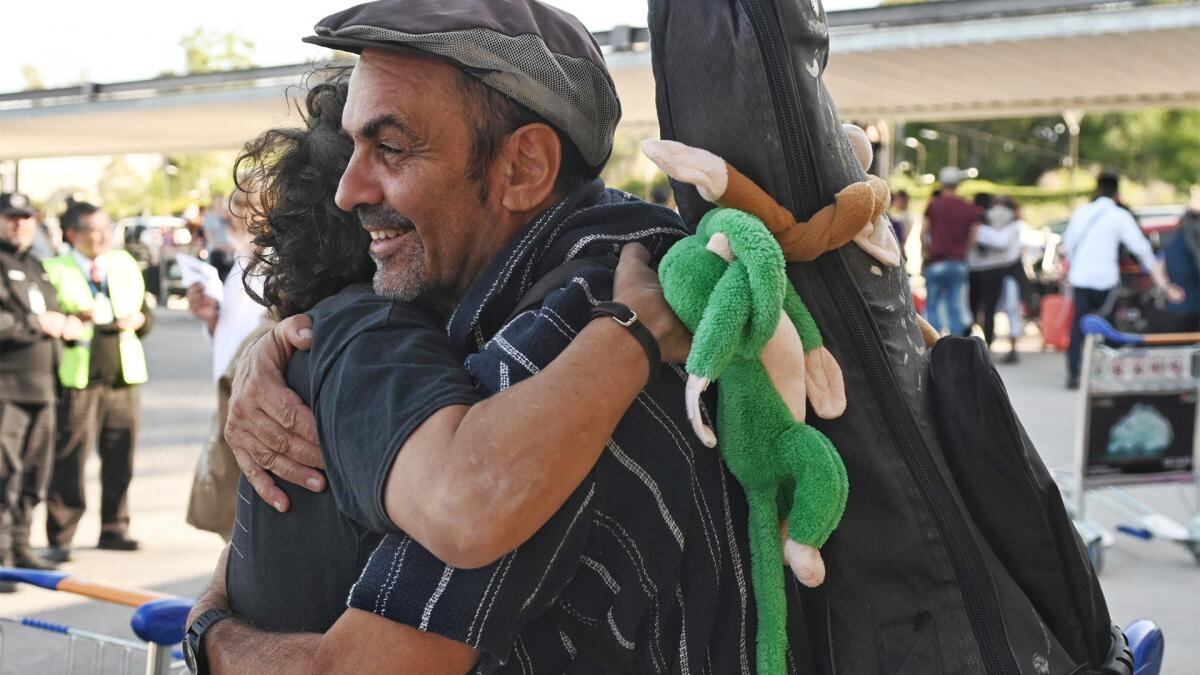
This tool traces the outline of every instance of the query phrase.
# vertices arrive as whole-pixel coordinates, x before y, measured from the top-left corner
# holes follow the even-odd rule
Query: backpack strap
[[[582,258],[570,260],[555,268],[534,283],[518,301],[512,312],[508,316],[503,323],[508,323],[522,313],[540,306],[548,295],[566,286],[578,275],[587,271],[603,269],[611,272],[616,269],[618,259],[614,256],[598,256],[600,257]]]
[[[1095,224],[1100,220],[1100,218],[1110,212],[1116,205],[1105,208],[1100,208],[1090,217],[1081,230],[1079,238],[1068,253],[1067,259],[1070,261],[1079,249],[1087,234],[1093,229]]]

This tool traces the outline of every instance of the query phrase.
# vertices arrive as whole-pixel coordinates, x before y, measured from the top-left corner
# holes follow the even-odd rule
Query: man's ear
[[[500,184],[499,196],[501,205],[510,212],[527,212],[539,209],[552,197],[561,164],[562,147],[557,133],[548,124],[534,123],[519,128],[510,134],[503,147],[498,168],[501,173],[496,178]]]

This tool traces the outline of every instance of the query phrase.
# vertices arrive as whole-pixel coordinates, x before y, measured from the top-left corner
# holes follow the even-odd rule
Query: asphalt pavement
[[[145,339],[152,377],[142,395],[142,426],[131,493],[131,536],[141,540],[143,549],[135,554],[94,550],[98,534],[98,461],[93,458],[88,467],[89,511],[79,529],[75,559],[63,568],[71,574],[121,585],[143,587],[191,597],[201,590],[223,544],[218,536],[196,530],[183,522],[193,470],[200,447],[209,433],[215,397],[209,370],[209,352],[198,323],[178,309],[161,309],[154,331]],[[1120,535],[1107,551],[1101,578],[1114,620],[1120,624],[1150,616],[1164,627],[1167,645],[1166,674],[1191,675],[1200,661],[1200,570],[1190,553],[1178,546],[1154,541],[1145,542]],[[1024,340],[1021,364],[999,368],[1023,423],[1049,466],[1070,470],[1078,394],[1062,389],[1065,376],[1062,354],[1037,352],[1038,339]],[[131,639],[128,609],[38,589],[25,589],[13,595],[0,595],[0,616],[28,616]],[[63,673],[69,645],[66,637],[0,624],[3,639],[0,673]],[[1186,522],[1197,505],[1197,488],[1158,487],[1134,489],[1133,494],[1167,516]],[[76,672],[120,673],[120,652],[105,653],[98,669],[89,669],[95,652],[82,642],[77,647]],[[1088,512],[1104,526],[1115,528],[1115,518],[1097,507]],[[35,528],[35,545],[45,545],[44,532]]]

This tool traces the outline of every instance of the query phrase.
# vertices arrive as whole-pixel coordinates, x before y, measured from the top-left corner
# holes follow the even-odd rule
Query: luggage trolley
[[[16,568],[0,567],[0,581],[18,582],[60,592],[67,592],[135,608],[131,621],[132,630],[142,642],[128,640],[29,617],[0,616],[0,671],[4,666],[4,656],[9,647],[26,643],[18,635],[31,629],[64,636],[63,672],[69,675],[79,672],[100,673],[144,673],[148,675],[165,675],[187,671],[179,647],[184,635],[186,618],[192,606],[191,600],[138,589],[126,589],[88,581],[59,572],[47,572]],[[144,667],[138,665],[138,660],[144,660]]]
[[[1106,320],[1091,314],[1081,320],[1085,337],[1079,414],[1075,443],[1074,507],[1078,527],[1099,529],[1085,519],[1086,496],[1124,519],[1117,531],[1145,540],[1162,539],[1186,546],[1200,565],[1200,517],[1195,514],[1187,525],[1155,511],[1120,487],[1145,484],[1197,484],[1200,460],[1200,333],[1128,334],[1115,330]],[[1101,569],[1100,547],[1089,548],[1096,570]],[[1118,348],[1103,344],[1104,339]]]

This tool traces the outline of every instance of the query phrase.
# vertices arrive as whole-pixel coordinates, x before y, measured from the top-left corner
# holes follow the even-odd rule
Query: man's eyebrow
[[[375,138],[385,129],[393,129],[405,136],[414,140],[417,136],[413,130],[398,117],[392,114],[385,114],[368,121],[361,129],[361,135],[368,138]]]

